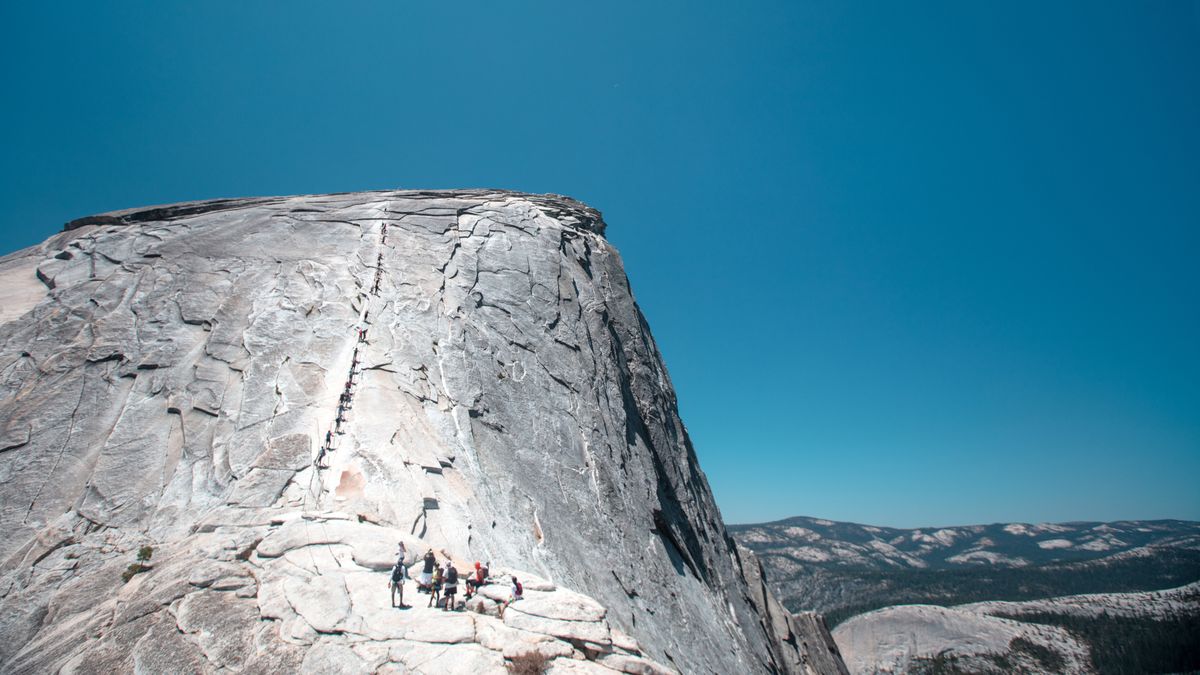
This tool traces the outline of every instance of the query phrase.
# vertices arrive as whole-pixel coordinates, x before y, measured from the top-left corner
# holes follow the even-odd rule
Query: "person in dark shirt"
[[[454,609],[456,600],[458,579],[458,571],[452,562],[448,561],[444,576],[444,582],[443,593],[445,597],[445,611],[449,611]]]
[[[404,584],[407,577],[407,569],[405,565],[406,550],[404,542],[400,542],[398,552],[398,559],[391,572],[390,586],[392,606],[397,608],[396,601],[396,597],[399,593],[399,608],[405,608],[403,596]]]
[[[419,590],[429,591],[432,585],[432,578],[436,562],[436,558],[431,548],[423,557],[423,565],[421,574],[417,581]]]

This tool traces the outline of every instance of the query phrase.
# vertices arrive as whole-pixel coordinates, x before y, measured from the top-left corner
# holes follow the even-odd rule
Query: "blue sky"
[[[1177,517],[1200,520],[1200,6],[1196,2],[824,2],[734,3],[181,3],[3,3],[0,48],[0,252],[39,242],[71,218],[118,208],[201,198],[411,187],[495,187],[570,194],[602,209],[679,392],[682,413],[727,521],[746,522],[801,514],[898,526],[983,522]]]

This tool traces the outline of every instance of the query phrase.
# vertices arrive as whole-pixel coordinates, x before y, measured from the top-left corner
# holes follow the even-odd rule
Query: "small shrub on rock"
[[[544,673],[550,658],[544,654],[536,650],[532,650],[518,655],[511,658],[506,665],[508,672],[514,675],[541,675]]]
[[[150,569],[150,567],[137,563],[133,563],[122,573],[121,578],[127,584],[135,575]]]
[[[152,567],[147,564],[153,555],[153,547],[146,545],[139,548],[137,555],[137,562],[128,566],[121,576],[123,582],[127,583],[137,574],[150,570]]]

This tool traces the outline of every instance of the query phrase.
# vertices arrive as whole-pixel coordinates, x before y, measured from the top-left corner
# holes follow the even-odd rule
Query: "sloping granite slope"
[[[487,672],[529,644],[542,645],[561,672],[844,672],[820,626],[796,623],[764,588],[757,560],[730,540],[676,410],[674,391],[599,213],[567,197],[480,191],[406,191],[211,201],[130,210],[78,220],[41,245],[0,258],[0,495],[0,668],[3,672],[129,670],[160,672],[168,663],[195,671]],[[545,597],[499,619],[488,614],[393,611],[385,605],[387,569],[398,539],[468,562],[480,559],[545,580]],[[149,570],[122,582],[121,576],[143,545],[154,547]],[[583,614],[555,616],[562,605]]]

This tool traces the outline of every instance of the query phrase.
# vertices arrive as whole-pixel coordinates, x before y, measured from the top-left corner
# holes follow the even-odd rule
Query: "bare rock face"
[[[78,220],[44,243],[0,260],[0,672],[493,672],[532,651],[549,660],[550,672],[845,672],[818,629],[785,613],[762,583],[758,561],[730,541],[680,419],[670,381],[598,212],[567,198],[489,191],[371,193],[213,201],[125,211]],[[485,587],[465,611],[440,612],[408,584],[409,609],[392,608],[387,585],[398,542],[406,542],[410,564],[428,548],[465,570],[488,560],[503,583]],[[522,578],[527,595],[503,611],[509,574]]]
[[[985,675],[1006,675],[1010,673],[1061,673],[1065,675],[1084,675],[1097,672],[1091,661],[1088,648],[1078,637],[1062,627],[1018,621],[989,615],[966,606],[899,605],[858,615],[835,628],[833,634],[853,675],[873,675],[881,673],[942,672],[964,672]]]

